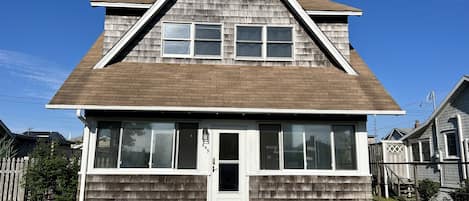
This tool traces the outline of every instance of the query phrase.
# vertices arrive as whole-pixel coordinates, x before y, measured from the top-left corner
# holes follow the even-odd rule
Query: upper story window
[[[208,58],[221,58],[222,52],[222,25],[216,24],[181,23],[163,23],[163,48],[162,52],[164,57],[172,57],[189,58],[193,57]]]
[[[303,124],[285,124],[282,129],[281,124],[259,124],[260,138],[260,170],[267,170],[292,169],[317,170],[356,170],[357,166],[355,132],[354,126],[346,126]]]
[[[198,123],[179,123],[147,122],[99,122],[96,143],[94,166],[96,168],[164,168],[187,169],[197,169],[197,137]]]
[[[292,27],[270,26],[244,25],[238,25],[236,28],[236,59],[254,59],[277,60],[291,60],[293,56],[293,34]]]
[[[430,140],[426,139],[425,140],[421,140],[417,142],[412,143],[411,146],[412,156],[412,160],[415,162],[427,162],[431,161],[431,151]]]

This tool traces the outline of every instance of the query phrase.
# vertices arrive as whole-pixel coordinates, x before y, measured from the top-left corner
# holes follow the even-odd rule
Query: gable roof
[[[344,56],[324,33],[319,27],[301,6],[297,0],[282,0],[289,9],[290,12],[301,20],[305,29],[313,35],[314,39],[317,39],[319,45],[324,48],[325,54],[328,54],[333,61],[347,73],[353,75],[358,75],[355,70]],[[147,10],[130,28],[105,54],[94,66],[95,69],[103,68],[109,64],[139,33],[157,14],[163,10],[164,6],[172,0],[159,0],[153,4]]]
[[[332,0],[297,0],[305,10],[310,11],[343,11],[362,12],[362,10],[343,4],[331,1]],[[105,5],[122,7],[129,6],[133,6],[130,4],[141,4],[139,5],[134,5],[134,7],[141,8],[148,8],[152,4],[156,2],[156,0],[89,0],[94,5]]]
[[[8,137],[14,138],[14,134],[11,131],[1,119],[0,122],[0,129],[1,129],[0,131],[4,130],[2,131],[4,132],[0,132],[1,133],[5,133],[3,134],[10,136]]]
[[[140,63],[120,62],[113,64],[108,68],[98,69],[93,69],[94,64],[101,58],[103,42],[103,36],[101,36],[55,95],[47,107],[58,109],[98,109],[121,110],[187,111],[212,112],[232,112],[247,113],[251,112],[266,113],[357,114],[405,114],[385,90],[355,50],[351,50],[351,62],[359,73],[359,76],[351,76],[336,68],[278,67],[243,66],[151,63]]]
[[[399,139],[400,138],[406,135],[412,131],[414,129],[410,128],[393,128],[386,136],[381,139],[386,140],[392,140],[392,136],[395,132],[396,133],[399,135]]]
[[[415,129],[410,133],[403,137],[401,140],[404,140],[411,137],[412,136],[419,133],[424,130],[430,126],[433,121],[443,110],[448,103],[449,105],[450,99],[451,101],[453,97],[458,94],[457,92],[464,86],[468,84],[469,84],[469,77],[468,75],[464,75],[456,85],[447,96],[439,106],[431,115],[424,124],[423,124],[419,127]]]

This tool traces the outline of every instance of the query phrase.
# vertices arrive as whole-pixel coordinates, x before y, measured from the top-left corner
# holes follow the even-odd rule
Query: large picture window
[[[163,56],[168,57],[180,57],[185,58],[189,57],[214,58],[221,58],[222,50],[222,25],[212,24],[177,23],[163,23]]]
[[[198,125],[193,123],[179,123],[141,122],[100,122],[98,125],[94,166],[96,168],[167,168],[190,169],[196,169],[197,151],[197,135]]]
[[[285,124],[281,130],[281,125],[270,124],[266,125],[259,125],[260,135],[261,154],[260,161],[262,170],[281,169],[278,164],[283,164],[283,169],[297,169],[328,170],[337,169],[344,170],[354,170],[357,168],[356,163],[356,147],[354,126],[308,125],[310,124]],[[275,153],[279,146],[283,148],[283,158],[279,157]],[[283,133],[281,138],[276,137],[281,133]],[[336,152],[333,156],[332,148]],[[333,167],[333,162],[335,158],[335,167]],[[336,146],[332,146],[334,140]]]
[[[291,27],[263,26],[257,25],[238,25],[236,28],[236,59],[261,59],[288,60],[293,57],[293,28]]]

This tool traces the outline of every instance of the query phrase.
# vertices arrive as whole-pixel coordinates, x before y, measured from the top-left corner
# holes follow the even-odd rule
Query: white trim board
[[[102,2],[90,2],[91,6],[96,7],[100,7],[121,8],[129,8],[146,9],[150,8],[152,4],[132,3],[122,3]],[[362,16],[364,12],[360,11],[343,11],[313,10],[306,10],[307,14],[311,15],[320,16]]]
[[[151,18],[157,14],[169,0],[159,0],[153,4],[138,20],[117,42],[96,64],[93,69],[97,69],[105,67],[124,47],[128,45],[128,44],[136,35],[148,22]]]
[[[163,106],[112,106],[90,105],[69,105],[50,104],[46,105],[46,109],[69,109],[100,110],[109,110],[132,111],[163,111],[186,112],[204,112],[215,113],[219,112],[234,113],[260,113],[283,114],[337,114],[360,115],[405,115],[407,111],[397,110],[329,110],[307,109],[285,109],[263,108],[245,108],[223,107],[185,107]]]
[[[358,73],[356,72],[348,61],[337,48],[321,30],[317,24],[312,19],[298,2],[297,0],[282,0],[291,10],[292,14],[296,15],[301,18],[305,25],[305,28],[313,34],[318,40],[320,44],[324,47],[326,51],[338,65],[342,67],[345,72],[351,75],[358,75]],[[150,19],[158,13],[161,9],[169,0],[159,0],[152,5],[143,15],[118,41],[96,64],[93,69],[98,69],[103,68],[108,65],[111,60],[115,58],[120,51],[128,44],[143,27],[147,24]]]

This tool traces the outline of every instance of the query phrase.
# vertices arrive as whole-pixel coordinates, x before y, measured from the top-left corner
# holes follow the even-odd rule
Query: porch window
[[[168,57],[178,57],[182,58],[195,57],[202,57],[217,58],[221,57],[222,32],[221,25],[213,24],[178,23],[163,23],[163,56]]]
[[[446,156],[449,158],[454,158],[458,157],[457,148],[458,147],[457,142],[456,136],[457,136],[455,131],[451,131],[444,134],[445,136],[446,152]]]
[[[147,122],[99,122],[96,144],[96,149],[94,165],[95,168],[166,168],[189,169],[196,169],[197,151],[197,135],[198,125],[191,123],[181,123],[177,124],[173,123]]]
[[[261,169],[278,170],[279,168],[279,134],[282,126],[275,124],[259,124],[260,136],[260,151],[261,163],[260,165]]]
[[[240,25],[236,27],[236,58],[241,60],[246,59],[262,59],[287,60],[293,57],[293,27],[248,25]]]
[[[272,170],[281,169],[279,164],[283,164],[283,169],[315,169],[330,170],[334,169],[347,170],[352,170],[356,169],[356,147],[354,126],[309,125],[295,124],[288,124],[283,126],[282,130],[279,125],[272,124],[266,125],[259,125],[260,133],[260,138],[261,152],[260,161],[262,170]],[[283,148],[283,157],[280,157],[276,154],[277,146]],[[282,137],[279,138],[276,136],[283,132]],[[333,168],[333,161],[337,164]],[[332,149],[336,150],[333,156]],[[331,146],[335,143],[335,147]]]
[[[334,126],[333,129],[334,133],[335,151],[335,159],[336,169],[345,170],[356,169],[356,153],[355,132],[353,126]]]
[[[119,147],[121,122],[99,122],[98,126],[99,128],[97,134],[95,154],[95,159],[94,168],[113,168],[117,167]]]

